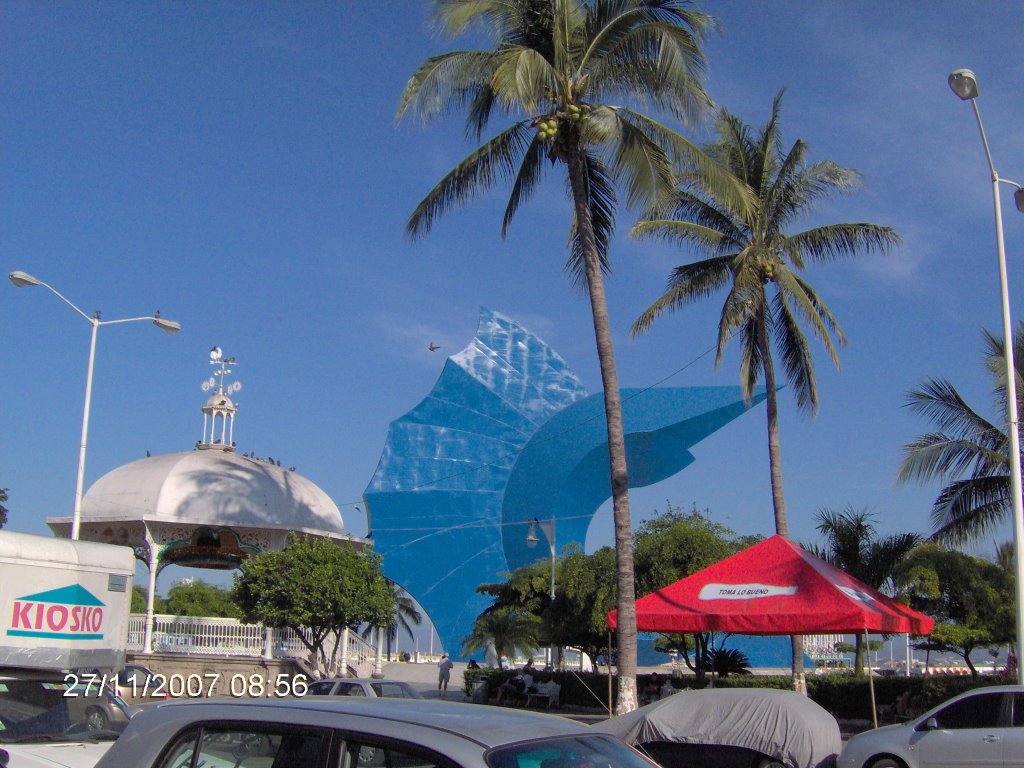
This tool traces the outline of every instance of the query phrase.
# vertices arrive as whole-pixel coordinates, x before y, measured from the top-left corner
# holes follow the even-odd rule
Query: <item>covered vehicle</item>
[[[684,691],[625,714],[594,725],[595,729],[612,734],[639,748],[666,768],[685,768],[692,765],[711,766],[718,768],[831,768],[842,748],[839,724],[832,715],[810,699],[794,691],[736,688]]]

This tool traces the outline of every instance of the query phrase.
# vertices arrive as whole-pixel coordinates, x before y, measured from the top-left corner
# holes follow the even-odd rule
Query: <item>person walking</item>
[[[438,691],[447,691],[448,685],[450,678],[451,671],[454,665],[447,654],[442,654],[440,661],[438,662],[439,674]]]

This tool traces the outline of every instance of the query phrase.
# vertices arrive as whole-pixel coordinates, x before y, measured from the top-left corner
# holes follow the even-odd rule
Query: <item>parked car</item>
[[[178,768],[191,765],[206,768],[320,768],[367,765],[369,756],[381,755],[380,763],[395,768],[654,768],[653,764],[619,740],[574,721],[545,714],[451,702],[360,697],[308,696],[300,698],[199,699],[166,701],[136,715],[96,768]]]
[[[407,682],[394,680],[378,679],[339,678],[320,680],[308,684],[306,695],[361,696],[366,697],[389,698],[407,698],[422,699],[422,695]]]
[[[156,698],[167,698],[167,680],[143,665],[128,664],[115,676],[115,692],[125,700],[150,700]]]
[[[635,746],[665,768],[687,768],[694,765],[703,768],[832,768],[842,745],[838,723],[832,715],[807,697],[793,691],[736,688],[686,691],[672,695],[634,711],[594,725],[595,729],[612,734]]]
[[[25,766],[58,765],[91,766],[127,726],[129,719],[129,706],[109,688],[82,682],[77,675],[46,671],[0,669],[0,766]]]
[[[1000,768],[1021,765],[1024,754],[1024,685],[981,687],[959,695],[906,723],[885,727],[855,735],[845,746],[839,760],[839,768],[962,768]]]

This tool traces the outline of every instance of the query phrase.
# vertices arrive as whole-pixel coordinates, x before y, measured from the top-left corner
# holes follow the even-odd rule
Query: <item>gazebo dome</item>
[[[95,482],[83,499],[81,523],[140,522],[273,529],[320,534],[343,534],[343,519],[337,506],[326,493],[311,481],[290,469],[284,469],[266,460],[239,455],[229,450],[194,450],[144,458],[114,469]]]

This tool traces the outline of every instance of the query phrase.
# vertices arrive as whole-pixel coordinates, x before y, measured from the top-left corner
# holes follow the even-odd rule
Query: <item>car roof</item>
[[[317,725],[325,727],[361,729],[376,733],[382,730],[374,724],[395,723],[398,735],[416,726],[438,731],[475,743],[485,749],[509,743],[550,736],[596,733],[588,726],[562,717],[535,712],[440,700],[331,697],[307,697],[309,698],[239,699],[227,697],[169,701],[152,708],[138,718],[139,726],[155,724],[157,720],[174,721],[182,725],[187,721],[254,721]],[[142,716],[158,713],[151,723],[142,721]]]

